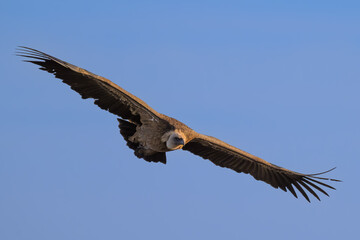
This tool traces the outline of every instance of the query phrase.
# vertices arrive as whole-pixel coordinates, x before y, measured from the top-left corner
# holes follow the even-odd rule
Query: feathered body
[[[189,151],[222,167],[228,168],[240,173],[250,174],[256,179],[266,182],[275,188],[279,188],[285,191],[289,190],[297,198],[294,186],[309,202],[308,192],[320,200],[315,190],[328,195],[320,186],[335,189],[321,180],[339,181],[334,179],[318,177],[319,174],[302,174],[277,166],[215,138],[198,133],[179,121],[157,112],[140,99],[128,92],[109,80],[42,52],[26,47],[20,47],[17,55],[32,59],[26,61],[39,65],[40,69],[53,74],[67,84],[84,98],[93,98],[96,105],[118,116],[120,132],[130,149],[134,150],[136,156],[150,162],[157,162],[166,163],[166,152],[182,149]]]

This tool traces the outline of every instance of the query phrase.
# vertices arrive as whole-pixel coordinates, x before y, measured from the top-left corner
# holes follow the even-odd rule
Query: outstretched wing
[[[59,59],[37,50],[26,47],[19,47],[17,55],[32,59],[30,60],[24,60],[41,66],[40,69],[46,71],[55,75],[55,77],[60,79],[81,95],[83,99],[92,98],[96,100],[93,102],[101,108],[119,116],[124,119],[128,119],[134,122],[140,123],[149,120],[160,119],[161,115],[150,107],[143,101],[120,87],[109,80],[103,77],[94,74],[86,70],[73,65]]]
[[[321,180],[339,181],[340,180],[318,177],[316,176],[323,173],[313,174],[301,174],[272,164],[262,159],[232,146],[216,138],[200,134],[195,138],[193,139],[182,148],[206,159],[208,159],[216,165],[234,170],[235,172],[250,174],[257,180],[263,181],[269,184],[275,188],[279,188],[286,192],[288,189],[297,199],[297,195],[294,189],[294,186],[310,203],[310,200],[306,192],[306,190],[320,200],[320,198],[314,190],[319,191],[328,196],[330,196],[320,187],[334,188],[320,181]],[[334,169],[324,172],[325,173]]]

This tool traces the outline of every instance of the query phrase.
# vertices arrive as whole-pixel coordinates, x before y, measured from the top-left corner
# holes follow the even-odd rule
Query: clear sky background
[[[360,1],[155,1],[20,1],[0,2],[0,82],[0,240],[123,239],[355,239],[358,234],[359,222],[360,94]],[[36,66],[23,62],[13,54],[17,45],[33,47],[108,78],[139,97],[161,113],[177,118],[199,132],[214,136],[273,163],[299,172],[312,173],[338,167],[326,176],[342,179],[344,183],[334,183],[336,191],[329,190],[330,198],[323,195],[320,203],[314,197],[309,205],[304,198],[296,199],[292,195],[255,180],[251,176],[218,167],[188,152],[180,151],[168,153],[168,165],[149,163],[135,157],[120,135],[115,116],[98,108],[89,100],[82,100],[79,95],[48,73],[38,70]]]

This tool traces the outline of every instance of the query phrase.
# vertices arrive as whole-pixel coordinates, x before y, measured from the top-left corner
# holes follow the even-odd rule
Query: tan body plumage
[[[302,174],[277,166],[246,152],[232,146],[218,139],[198,133],[177,120],[157,112],[140,99],[120,87],[109,80],[39,51],[25,47],[20,47],[17,55],[32,59],[27,61],[41,66],[41,69],[53,74],[80,94],[84,99],[89,98],[95,99],[94,103],[101,108],[119,116],[119,124],[120,132],[126,141],[129,148],[133,149],[136,156],[150,162],[159,162],[166,163],[166,152],[181,149],[189,151],[211,161],[218,166],[229,168],[235,171],[251,174],[255,179],[263,181],[274,187],[285,191],[289,190],[297,198],[294,187],[310,202],[307,191],[320,200],[315,190],[319,191],[326,195],[328,195],[320,186],[335,189],[331,186],[320,181],[322,180],[339,181],[334,179],[318,177],[319,174]]]

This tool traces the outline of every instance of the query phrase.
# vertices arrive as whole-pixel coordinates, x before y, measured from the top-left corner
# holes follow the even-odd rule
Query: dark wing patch
[[[145,160],[149,162],[160,162],[166,164],[166,153],[164,152],[160,152],[150,155],[146,155],[140,154],[137,152],[139,149],[139,143],[136,143],[130,140],[130,137],[134,135],[136,131],[136,125],[128,121],[122,119],[118,119],[119,123],[120,132],[121,134],[124,138],[127,143],[127,145],[129,148],[134,150],[134,154],[139,158],[143,158]]]
[[[234,170],[235,172],[250,174],[257,180],[263,181],[269,184],[275,188],[279,188],[286,192],[288,189],[297,199],[297,195],[294,189],[294,187],[304,196],[306,200],[310,202],[307,192],[311,194],[319,200],[321,200],[314,190],[316,190],[328,196],[328,193],[321,188],[321,186],[328,188],[335,189],[335,188],[320,181],[321,180],[339,181],[340,180],[318,177],[316,176],[332,170],[317,174],[301,174],[275,165],[223,142],[215,138],[203,135],[200,135],[199,137],[192,140],[182,148],[193,153],[211,161],[216,165]]]
[[[109,80],[100,76],[94,74],[86,70],[73,65],[59,59],[37,50],[26,47],[19,47],[17,55],[32,59],[33,60],[23,60],[41,66],[40,69],[46,71],[55,75],[55,77],[60,79],[81,95],[83,99],[92,98],[96,100],[93,102],[101,108],[119,116],[124,119],[128,119],[134,122],[139,123],[148,120],[158,119],[160,114],[151,108],[143,101],[120,87]]]
[[[136,130],[136,125],[128,121],[121,119],[118,118],[119,123],[120,133],[123,137],[126,142],[127,142],[127,146],[131,149],[135,150],[139,147],[139,143],[135,143],[131,141],[130,140],[129,138],[135,134]]]

